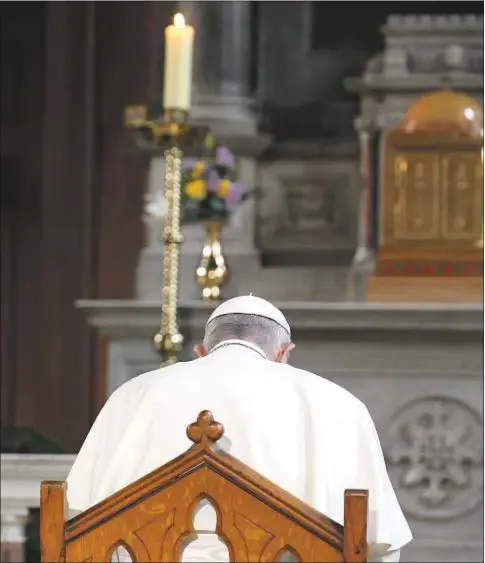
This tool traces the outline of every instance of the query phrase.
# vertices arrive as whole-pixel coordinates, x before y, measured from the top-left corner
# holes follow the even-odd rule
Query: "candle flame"
[[[185,27],[185,19],[183,14],[179,13],[178,13],[174,15],[174,26],[177,28],[181,28]]]

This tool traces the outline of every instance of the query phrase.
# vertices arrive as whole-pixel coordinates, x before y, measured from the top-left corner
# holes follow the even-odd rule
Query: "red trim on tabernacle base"
[[[462,262],[454,261],[430,261],[408,260],[384,260],[377,263],[376,274],[390,276],[399,276],[448,277],[472,277],[483,276],[483,262],[479,261],[466,261]]]

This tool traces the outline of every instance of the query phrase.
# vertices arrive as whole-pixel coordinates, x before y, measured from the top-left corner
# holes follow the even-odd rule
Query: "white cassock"
[[[149,372],[127,382],[113,393],[98,416],[69,474],[67,495],[70,509],[84,510],[181,454],[192,445],[186,436],[186,427],[206,408],[226,427],[222,447],[273,482],[339,523],[343,524],[345,488],[369,489],[369,511],[368,534],[370,561],[398,561],[400,549],[412,539],[412,534],[400,507],[389,479],[376,429],[365,405],[347,391],[326,379],[288,365],[267,360],[261,350],[246,342],[229,341],[221,344],[206,357]],[[185,552],[184,561],[224,561],[216,542],[203,537],[208,543],[204,552]],[[214,530],[213,524],[201,522],[203,509],[197,519],[197,529]]]

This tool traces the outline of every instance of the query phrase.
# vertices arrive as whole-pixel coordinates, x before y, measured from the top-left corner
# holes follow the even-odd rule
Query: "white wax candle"
[[[165,32],[165,57],[164,80],[164,89],[163,104],[164,108],[175,109],[188,110],[190,106],[192,74],[192,60],[194,36],[194,28],[185,24],[185,20],[183,14],[176,14],[174,17],[174,24],[166,27]]]

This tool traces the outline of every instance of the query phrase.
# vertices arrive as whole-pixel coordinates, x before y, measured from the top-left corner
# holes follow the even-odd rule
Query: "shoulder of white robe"
[[[88,433],[78,453],[67,478],[67,494],[70,510],[84,510],[90,507],[92,503],[92,491],[96,481],[96,475],[99,470],[103,470],[102,466],[110,444],[110,433],[118,431],[121,417],[126,416],[126,407],[127,389],[120,385],[110,396],[102,407]]]

